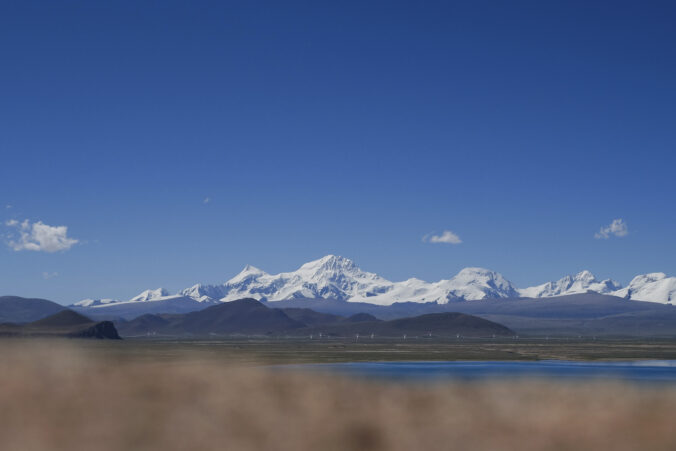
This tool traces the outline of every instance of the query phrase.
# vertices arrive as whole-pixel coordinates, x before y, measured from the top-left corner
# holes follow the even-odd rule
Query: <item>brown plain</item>
[[[417,384],[372,382],[329,375],[273,370],[268,367],[227,363],[227,359],[192,359],[185,356],[129,358],[112,357],[72,342],[5,341],[0,344],[0,449],[13,451],[76,450],[323,450],[561,450],[602,449],[625,450],[676,450],[673,414],[676,409],[676,389],[668,386],[640,386],[613,382],[570,385],[543,381]]]

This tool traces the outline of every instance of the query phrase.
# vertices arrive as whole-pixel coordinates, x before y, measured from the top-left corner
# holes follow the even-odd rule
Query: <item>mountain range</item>
[[[441,304],[488,299],[515,298],[542,298],[592,292],[611,295],[627,299],[670,304],[676,299],[676,277],[668,277],[663,272],[636,276],[626,288],[611,279],[599,280],[588,270],[537,286],[519,289],[500,273],[481,268],[465,268],[453,277],[435,282],[428,282],[414,278],[399,282],[392,282],[374,273],[363,271],[350,259],[333,255],[328,255],[320,259],[306,263],[294,271],[275,274],[269,274],[258,268],[248,265],[238,274],[223,284],[217,285],[198,284],[173,294],[162,288],[147,290],[126,301],[107,299],[86,299],[71,305],[78,310],[106,309],[135,312],[183,312],[200,308],[213,304],[247,298],[270,302],[297,299],[322,299],[383,305],[405,302]],[[150,304],[160,302],[162,307]]]
[[[240,299],[230,302],[218,303],[202,310],[181,314],[144,315],[129,321],[117,320],[117,326],[121,334],[128,337],[141,336],[176,336],[209,337],[238,334],[299,336],[318,336],[353,337],[357,335],[385,337],[420,336],[453,337],[460,335],[464,337],[512,337],[515,333],[503,325],[473,315],[451,312],[440,312],[383,321],[369,314],[361,313],[346,317],[330,314],[321,313],[306,309],[290,308],[286,309],[270,308],[268,304],[252,299]]]

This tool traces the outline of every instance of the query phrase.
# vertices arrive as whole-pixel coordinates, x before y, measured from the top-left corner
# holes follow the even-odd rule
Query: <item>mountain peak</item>
[[[264,273],[264,271],[252,265],[248,264],[247,264],[240,273]]]
[[[589,285],[597,282],[597,280],[593,273],[588,270],[582,270],[571,278],[571,284],[578,283],[585,285]]]
[[[266,272],[258,268],[248,264],[239,273],[228,281],[225,285],[234,285],[243,283],[243,282],[256,279],[267,274]]]
[[[153,290],[146,290],[134,297],[129,300],[132,302],[142,302],[156,300],[163,297],[170,296],[170,292],[163,288],[158,288]]]
[[[641,275],[634,277],[630,283],[630,286],[636,283],[656,282],[667,278],[666,274],[662,272],[655,272],[653,273],[649,273]]]
[[[446,292],[446,300],[475,300],[489,298],[499,298],[518,297],[518,293],[515,287],[502,274],[485,268],[475,267],[468,267],[461,270],[458,274],[448,281],[443,281],[439,283]]]
[[[539,285],[519,290],[520,296],[533,298],[548,297],[584,293],[591,291],[603,294],[610,294],[621,288],[620,284],[610,279],[599,281],[589,270],[584,270],[574,275],[568,275],[556,281],[552,281]]]
[[[459,271],[456,276],[486,276],[490,277],[501,276],[501,274],[491,270],[485,268],[477,267],[466,267]]]
[[[358,269],[354,262],[347,258],[330,254],[319,259],[303,264],[298,271],[309,272],[332,271],[341,271]]]
[[[636,300],[665,303],[671,304],[676,302],[676,277],[668,277],[665,273],[658,272],[635,276],[626,288],[619,290],[615,293],[618,296]]]
[[[126,302],[160,301],[182,297],[210,304],[217,304],[243,298],[252,298],[262,301],[276,301],[294,299],[326,299],[350,302],[362,302],[380,305],[390,305],[397,302],[436,303],[522,297],[539,298],[584,293],[590,291],[632,299],[666,303],[676,302],[676,277],[668,277],[663,273],[653,273],[636,276],[625,290],[615,281],[608,279],[599,281],[590,271],[586,270],[540,285],[519,290],[500,273],[482,267],[467,267],[459,271],[454,277],[436,282],[428,282],[414,278],[398,282],[392,282],[374,273],[363,271],[350,259],[332,253],[304,264],[295,271],[269,274],[251,265],[246,265],[241,272],[224,284],[216,285],[197,285],[183,290],[173,297],[166,289],[147,290]],[[95,300],[87,299],[74,304],[80,308],[112,306],[120,302],[112,300]]]

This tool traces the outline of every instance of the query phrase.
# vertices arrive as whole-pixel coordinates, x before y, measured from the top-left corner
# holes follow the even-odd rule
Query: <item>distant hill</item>
[[[251,299],[243,299],[224,303],[193,313],[173,315],[145,315],[130,321],[121,321],[117,323],[120,333],[124,336],[133,336],[153,334],[178,336],[187,335],[195,336],[245,334],[303,336],[322,332],[328,335],[341,336],[350,336],[357,333],[364,334],[376,333],[380,336],[422,335],[429,334],[436,336],[454,336],[458,334],[469,337],[512,336],[514,332],[497,323],[469,315],[454,313],[445,313],[425,315],[415,318],[409,318],[390,321],[382,321],[369,314],[359,313],[349,318],[333,315],[319,313],[306,309],[276,309],[267,307],[264,303]]]
[[[345,322],[350,322],[354,323],[359,322],[367,322],[380,321],[378,318],[371,314],[367,313],[357,313],[342,320]]]
[[[343,321],[338,323],[321,326],[316,326],[303,330],[295,331],[306,333],[323,333],[328,335],[343,336],[354,336],[358,334],[364,336],[372,334],[379,337],[400,337],[404,335],[414,336],[451,337],[459,336],[476,338],[483,337],[511,337],[516,334],[507,327],[492,321],[467,314],[446,312],[447,313],[432,313],[414,317],[383,321],[379,320],[371,321]],[[362,314],[360,318],[365,318],[371,315]]]
[[[65,309],[57,313],[50,316],[31,323],[30,324],[31,327],[72,327],[92,323],[93,321],[85,316],[71,310]]]
[[[345,319],[344,317],[332,314],[315,312],[315,311],[308,308],[285,308],[287,309],[280,309],[291,318],[304,324],[309,326],[314,325],[326,324],[338,322]]]
[[[306,327],[306,324],[291,318],[284,311],[277,309],[270,309],[260,302],[253,299],[243,299],[212,306],[200,311],[185,314],[159,315],[145,315],[130,321],[121,321],[117,323],[121,333],[128,336],[155,333],[166,335],[187,335],[198,336],[240,334],[248,334],[267,335],[300,328]],[[301,314],[308,315],[306,311]]]
[[[82,338],[119,339],[118,333],[113,323],[109,321],[96,322],[78,313],[65,309],[45,318],[25,324],[0,324],[0,336],[27,337],[59,337]]]
[[[676,306],[650,302],[635,301],[591,292],[587,293],[545,298],[487,299],[479,301],[442,304],[396,303],[390,306],[379,306],[370,304],[341,302],[328,300],[304,299],[274,302],[276,307],[291,308],[301,305],[319,312],[347,316],[361,312],[371,314],[381,319],[391,319],[452,311],[478,316],[504,325],[521,335],[540,336],[621,336],[644,337],[676,337]]]
[[[38,320],[65,309],[65,307],[49,300],[33,298],[26,298],[15,296],[0,296],[0,323],[26,323]]]
[[[281,330],[299,329],[340,322],[386,320],[420,316],[425,314],[454,312],[477,316],[503,325],[521,335],[536,336],[579,336],[676,337],[676,306],[651,302],[643,302],[590,292],[586,293],[540,298],[507,298],[454,302],[444,304],[428,303],[400,302],[387,306],[358,302],[349,302],[326,299],[296,299],[281,301],[257,303],[271,310],[280,310],[284,315],[266,319],[250,320],[243,316],[239,319],[228,318],[219,324],[201,315],[186,316],[190,313],[208,312],[207,317],[216,312],[222,313],[239,311],[241,307],[231,302],[211,304],[180,297],[158,301],[126,303],[99,308],[74,309],[94,320],[113,320],[129,335],[140,335],[152,330],[174,335],[211,333],[222,334],[238,333],[255,334],[277,333]],[[64,309],[58,304],[42,299],[28,299],[6,296],[0,298],[0,322],[25,323],[43,318]],[[251,315],[271,315],[258,307]],[[142,316],[150,308],[151,315]]]

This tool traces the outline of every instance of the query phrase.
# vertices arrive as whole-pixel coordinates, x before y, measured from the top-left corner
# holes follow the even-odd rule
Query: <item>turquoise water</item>
[[[606,380],[610,379],[634,381],[676,383],[676,360],[652,360],[650,361],[612,362],[544,361],[513,362],[491,361],[402,362],[372,362],[290,365],[287,367],[322,372],[331,372],[366,378],[404,380],[419,381],[509,379],[529,377],[571,380]]]

